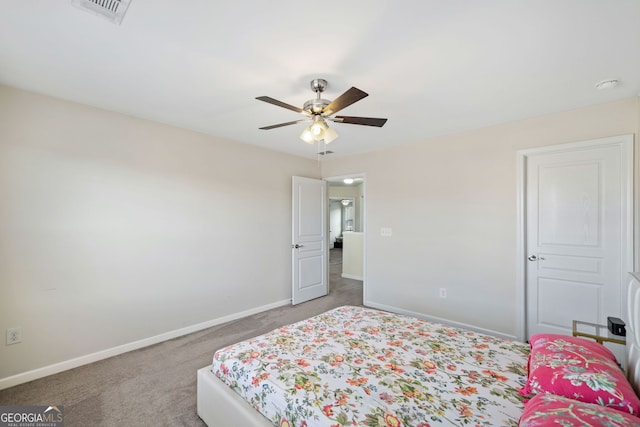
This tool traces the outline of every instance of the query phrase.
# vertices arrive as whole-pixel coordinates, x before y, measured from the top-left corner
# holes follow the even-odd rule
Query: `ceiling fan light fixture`
[[[327,126],[324,132],[323,137],[325,143],[327,144],[331,142],[337,138],[338,136],[337,132],[332,128]]]
[[[309,144],[314,144],[315,140],[314,136],[311,129],[311,126],[308,126],[308,127],[304,129],[300,136],[300,139]]]
[[[323,135],[327,128],[327,126],[321,116],[317,115],[315,115],[313,121],[314,121],[312,125],[311,126],[311,131],[313,134],[315,139],[317,140],[321,140]]]
[[[319,139],[323,139],[322,138],[318,138],[324,133],[324,129],[322,125],[318,124],[313,124],[311,127],[311,131],[315,138]]]

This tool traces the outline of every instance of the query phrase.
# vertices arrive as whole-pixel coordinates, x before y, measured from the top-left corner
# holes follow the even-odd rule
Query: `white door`
[[[526,226],[526,338],[535,333],[552,333],[571,334],[572,320],[576,319],[605,325],[607,316],[622,317],[624,288],[627,274],[632,268],[631,191],[633,171],[633,140],[631,136],[623,136],[530,151],[526,156]]]
[[[292,265],[293,275],[292,304],[298,304],[327,294],[328,285],[327,264],[327,198],[326,181],[294,176],[292,195],[293,202],[292,229]]]

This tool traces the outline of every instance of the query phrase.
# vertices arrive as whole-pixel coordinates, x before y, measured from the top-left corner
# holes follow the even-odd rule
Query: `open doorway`
[[[363,174],[355,174],[353,175],[327,178],[329,203],[328,202],[329,234],[329,267],[330,291],[348,288],[352,290],[357,287],[362,295],[364,294],[365,226],[365,179]]]

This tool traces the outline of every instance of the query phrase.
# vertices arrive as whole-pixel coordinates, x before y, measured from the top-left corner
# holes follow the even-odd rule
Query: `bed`
[[[358,425],[391,427],[402,426],[470,425],[477,426],[515,426],[523,413],[525,398],[520,394],[527,382],[529,345],[370,308],[345,306],[216,351],[213,364],[198,370],[197,414],[210,426],[265,426],[297,427]],[[640,379],[640,335],[632,320],[638,321],[640,306],[640,276],[633,276],[628,292],[628,373],[634,388]]]
[[[429,420],[429,424],[515,425],[522,411],[522,398],[518,393],[526,379],[528,345],[369,308],[344,306],[215,352],[213,366],[199,371],[199,382],[206,382],[216,389],[233,390],[234,394],[225,397],[223,408],[233,408],[227,422],[231,425],[325,426],[334,425],[387,425],[419,425],[419,420]],[[213,391],[206,397],[199,386],[198,406],[202,418],[210,425],[222,425],[220,409],[207,408],[219,393]],[[256,410],[249,411],[251,420],[238,420],[238,407],[247,406],[247,400]],[[207,420],[206,410],[214,411]],[[235,401],[241,395],[244,400]]]

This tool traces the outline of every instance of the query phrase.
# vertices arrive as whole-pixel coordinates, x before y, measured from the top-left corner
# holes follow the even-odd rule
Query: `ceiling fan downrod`
[[[313,115],[319,115],[323,112],[324,108],[330,104],[330,101],[328,100],[321,99],[321,93],[326,89],[328,84],[325,79],[315,79],[310,82],[311,89],[317,94],[316,99],[309,100],[305,102],[303,106],[303,110]]]

